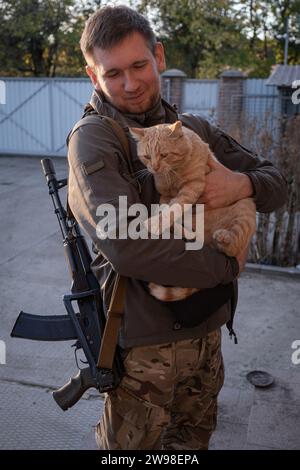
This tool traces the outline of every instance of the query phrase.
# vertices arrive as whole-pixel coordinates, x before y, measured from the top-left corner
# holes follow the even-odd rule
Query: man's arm
[[[211,173],[207,175],[206,185],[202,200],[214,207],[218,207],[230,204],[242,198],[251,196],[254,198],[258,212],[271,212],[282,206],[285,202],[287,198],[287,183],[284,177],[281,173],[271,162],[256,155],[238,143],[230,136],[220,129],[210,124],[199,116],[189,116],[190,121],[198,134],[202,138],[207,142],[220,163],[209,163],[212,169]]]
[[[127,196],[128,206],[141,202],[136,187],[121,174],[119,156],[123,152],[108,124],[104,124],[99,120],[99,125],[85,125],[77,129],[72,136],[69,143],[69,204],[77,220],[92,240],[95,246],[120,274],[142,280],[164,284],[186,287],[210,288],[222,283],[231,282],[236,276],[238,272],[238,264],[235,259],[230,259],[213,248],[206,246],[197,251],[187,251],[183,240],[172,239],[168,240],[140,239],[110,239],[100,240],[96,234],[96,228],[101,218],[96,215],[97,208],[100,204],[109,203],[115,207],[118,216],[118,196]]]

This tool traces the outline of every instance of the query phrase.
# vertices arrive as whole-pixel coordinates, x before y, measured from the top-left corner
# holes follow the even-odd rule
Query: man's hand
[[[251,197],[253,193],[253,189],[251,181],[249,177],[241,173],[231,171],[215,159],[209,157],[208,164],[211,171],[206,176],[206,180],[204,192],[198,201],[198,203],[203,203],[207,205],[207,207],[213,209],[230,205],[239,200],[247,197]]]

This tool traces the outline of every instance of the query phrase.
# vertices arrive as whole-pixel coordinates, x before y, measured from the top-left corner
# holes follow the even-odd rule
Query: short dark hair
[[[144,16],[132,9],[124,5],[117,6],[105,6],[97,10],[87,21],[80,40],[80,46],[85,59],[89,56],[94,59],[93,54],[94,48],[97,47],[104,49],[108,49],[114,46],[134,32],[140,33],[145,39],[149,48],[154,56],[155,50],[156,38],[148,20]]]

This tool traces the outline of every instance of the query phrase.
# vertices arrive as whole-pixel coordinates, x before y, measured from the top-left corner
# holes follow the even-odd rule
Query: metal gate
[[[0,154],[15,154],[61,156],[65,156],[67,152],[65,142],[68,133],[75,123],[81,116],[84,104],[88,102],[92,91],[92,86],[89,79],[45,78],[39,79],[25,78],[1,78],[5,85],[6,95],[6,103],[0,105]]]
[[[213,122],[215,121],[218,102],[219,80],[209,80],[185,79],[183,85],[183,91],[182,106],[183,112],[199,115],[201,115]]]

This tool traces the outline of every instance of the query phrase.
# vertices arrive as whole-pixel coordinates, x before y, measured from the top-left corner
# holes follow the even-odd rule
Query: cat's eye
[[[143,158],[147,160],[150,160],[151,157],[148,155],[143,155],[142,159]]]

